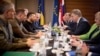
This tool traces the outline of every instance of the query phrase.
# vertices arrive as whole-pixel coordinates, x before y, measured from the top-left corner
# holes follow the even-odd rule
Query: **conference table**
[[[19,52],[15,51],[17,52],[13,51],[8,51],[10,52],[6,52],[1,56],[35,56],[35,52],[34,51],[28,52]],[[46,56],[57,56],[57,54],[56,53],[52,53],[53,48],[49,49],[46,49]],[[49,45],[48,46],[54,47],[54,45],[55,41],[54,43],[55,39],[54,41],[55,38],[54,39],[55,35],[52,40],[49,41]],[[66,52],[71,52],[69,51],[64,51],[62,54],[61,52],[62,56],[66,56]],[[45,34],[50,36],[48,37],[52,37],[50,35],[52,34],[47,34]],[[42,41],[44,41],[48,39],[44,38],[46,39]],[[57,38],[59,37],[57,36],[55,37]],[[73,48],[71,51],[74,50]],[[74,51],[73,53],[75,54]],[[46,31],[46,33],[47,33],[47,32]],[[63,40],[64,40],[64,39],[63,38]],[[68,41],[68,40],[67,39],[67,41]]]
[[[2,56],[35,56],[35,52],[22,52],[18,51],[20,52],[16,51],[7,51],[9,52],[5,52]],[[45,56],[56,56],[56,54],[51,53],[51,49],[47,50],[47,55]],[[62,55],[65,56],[65,54]],[[52,41],[51,40],[51,42],[52,42]]]
[[[34,52],[34,49],[38,49],[38,46],[40,46],[39,48],[40,48],[41,50],[37,51],[41,53],[42,52],[43,53],[44,52],[44,54],[45,54],[45,51],[44,51],[46,49],[46,55],[42,55],[42,56],[59,56],[60,54],[61,56],[66,56],[66,53],[69,53],[70,52],[70,53],[75,55],[75,52],[73,52],[75,50],[75,48],[69,45],[68,41],[69,42],[69,38],[70,36],[69,35],[66,36],[66,34],[64,35],[59,34],[57,37],[56,35],[52,36],[52,38],[50,38],[51,37],[50,34],[48,34],[48,32],[46,32],[46,34],[44,36],[41,36],[41,40],[43,40],[38,44],[38,46],[35,46],[35,48],[33,48],[33,50],[31,49],[32,52]],[[45,49],[41,49],[45,45]],[[49,40],[49,44],[48,44],[48,40]],[[63,32],[63,34],[66,32]],[[43,46],[40,45],[42,44]],[[48,37],[47,35],[49,35]],[[45,44],[43,44],[45,42]],[[40,54],[38,53],[38,55]],[[35,50],[37,52],[36,50]],[[43,43],[42,43],[43,42]],[[66,43],[67,42],[67,43]]]

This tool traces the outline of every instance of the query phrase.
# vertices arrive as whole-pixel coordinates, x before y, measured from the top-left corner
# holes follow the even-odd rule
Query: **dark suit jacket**
[[[34,24],[29,22],[26,20],[23,25],[24,25],[25,28],[30,32],[31,32],[35,33],[36,31],[35,32],[36,29]]]
[[[90,28],[90,24],[89,23],[86,19],[82,17],[79,21],[80,22],[76,25],[76,29],[72,32],[69,32],[69,34],[78,35],[84,34],[88,32]]]
[[[92,38],[88,42],[86,42],[88,46],[89,45],[90,46],[89,48],[90,48],[90,50],[91,52],[100,53],[100,33],[96,37]],[[91,46],[93,46],[91,47]]]
[[[100,53],[92,53],[92,55],[90,56],[100,56]]]
[[[29,47],[23,42],[24,43],[19,43],[17,42],[21,39],[17,38],[14,38],[13,34],[10,23],[7,21],[2,20],[5,18],[0,17],[0,52],[2,53],[6,51],[11,51],[16,50],[27,49]],[[0,56],[1,56],[1,55],[0,54]]]
[[[89,37],[91,39],[83,42],[86,42],[86,43],[89,47],[90,52],[93,52],[93,55],[97,55],[97,54],[99,55],[98,53],[100,53],[100,30],[98,30],[99,32],[95,37],[91,38],[91,36]],[[93,35],[93,33],[97,28],[96,28],[91,33],[90,35]],[[97,53],[97,54],[96,54]]]
[[[95,46],[90,47],[92,46],[89,47],[89,51],[95,53],[100,54],[100,44]]]
[[[92,52],[92,55],[90,56],[100,56],[100,44],[95,46],[90,46],[89,49],[90,52]]]
[[[35,26],[35,29],[44,29],[43,26],[40,25],[38,21],[34,22],[33,21],[33,26]]]
[[[76,22],[71,21],[69,22],[62,21],[64,22],[64,25],[69,26],[64,30],[71,30],[69,31],[74,32],[76,28]]]

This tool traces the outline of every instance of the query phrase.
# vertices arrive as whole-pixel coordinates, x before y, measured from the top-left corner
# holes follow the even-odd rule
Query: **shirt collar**
[[[79,23],[79,22],[81,18],[82,17],[79,17],[77,23]]]

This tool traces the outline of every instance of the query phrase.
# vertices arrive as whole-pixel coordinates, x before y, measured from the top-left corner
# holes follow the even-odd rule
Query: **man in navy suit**
[[[68,33],[74,35],[79,35],[87,33],[90,28],[90,24],[89,24],[88,20],[83,17],[82,18],[82,14],[80,10],[78,9],[73,9],[71,13],[71,19],[78,24],[76,24],[76,29],[75,27],[74,31]]]
[[[45,28],[41,25],[40,25],[39,21],[40,19],[40,15],[41,17],[40,13],[36,13],[36,17],[37,19],[33,22],[33,26],[34,25],[36,29],[43,29]]]

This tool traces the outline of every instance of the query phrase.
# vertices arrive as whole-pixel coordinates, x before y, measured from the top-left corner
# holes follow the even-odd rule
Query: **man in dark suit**
[[[24,42],[18,42],[23,40],[19,38],[14,38],[12,28],[10,22],[9,24],[9,19],[13,19],[15,14],[14,4],[13,6],[13,4],[8,2],[3,1],[1,2],[0,2],[0,56],[1,56],[2,53],[3,55],[3,52],[8,51],[12,51],[21,50],[25,49],[23,50],[27,49],[28,51],[28,47],[29,49],[32,45],[33,46],[34,42],[35,41],[30,38],[26,39],[26,41]]]
[[[31,12],[29,12],[27,16],[27,20],[23,23],[25,24],[23,24],[26,29],[30,32],[36,33],[36,28],[34,24],[32,23],[35,22],[37,18],[36,17],[35,13]]]
[[[90,24],[89,24],[88,20],[83,17],[82,18],[82,14],[80,10],[78,9],[73,9],[71,13],[71,17],[73,21],[77,23],[76,26],[75,30],[73,32],[69,32],[69,34],[75,35],[79,35],[87,33],[90,28]]]
[[[40,26],[40,22],[39,24],[40,20],[41,14],[39,13],[34,13],[36,14],[36,18],[37,18],[33,23],[33,27],[34,25],[37,30],[39,30],[37,29],[41,30],[45,28],[41,25]]]
[[[39,22],[36,22],[40,19],[36,17],[38,16],[34,13],[33,12],[29,12],[27,15],[27,19],[23,24],[24,26],[29,32],[38,33],[37,36],[40,35],[41,35],[42,32],[40,30],[39,32],[35,30],[43,29],[42,25],[41,27],[39,26],[38,25]],[[45,24],[44,28],[46,26]],[[38,28],[37,29],[37,27],[38,27]]]

